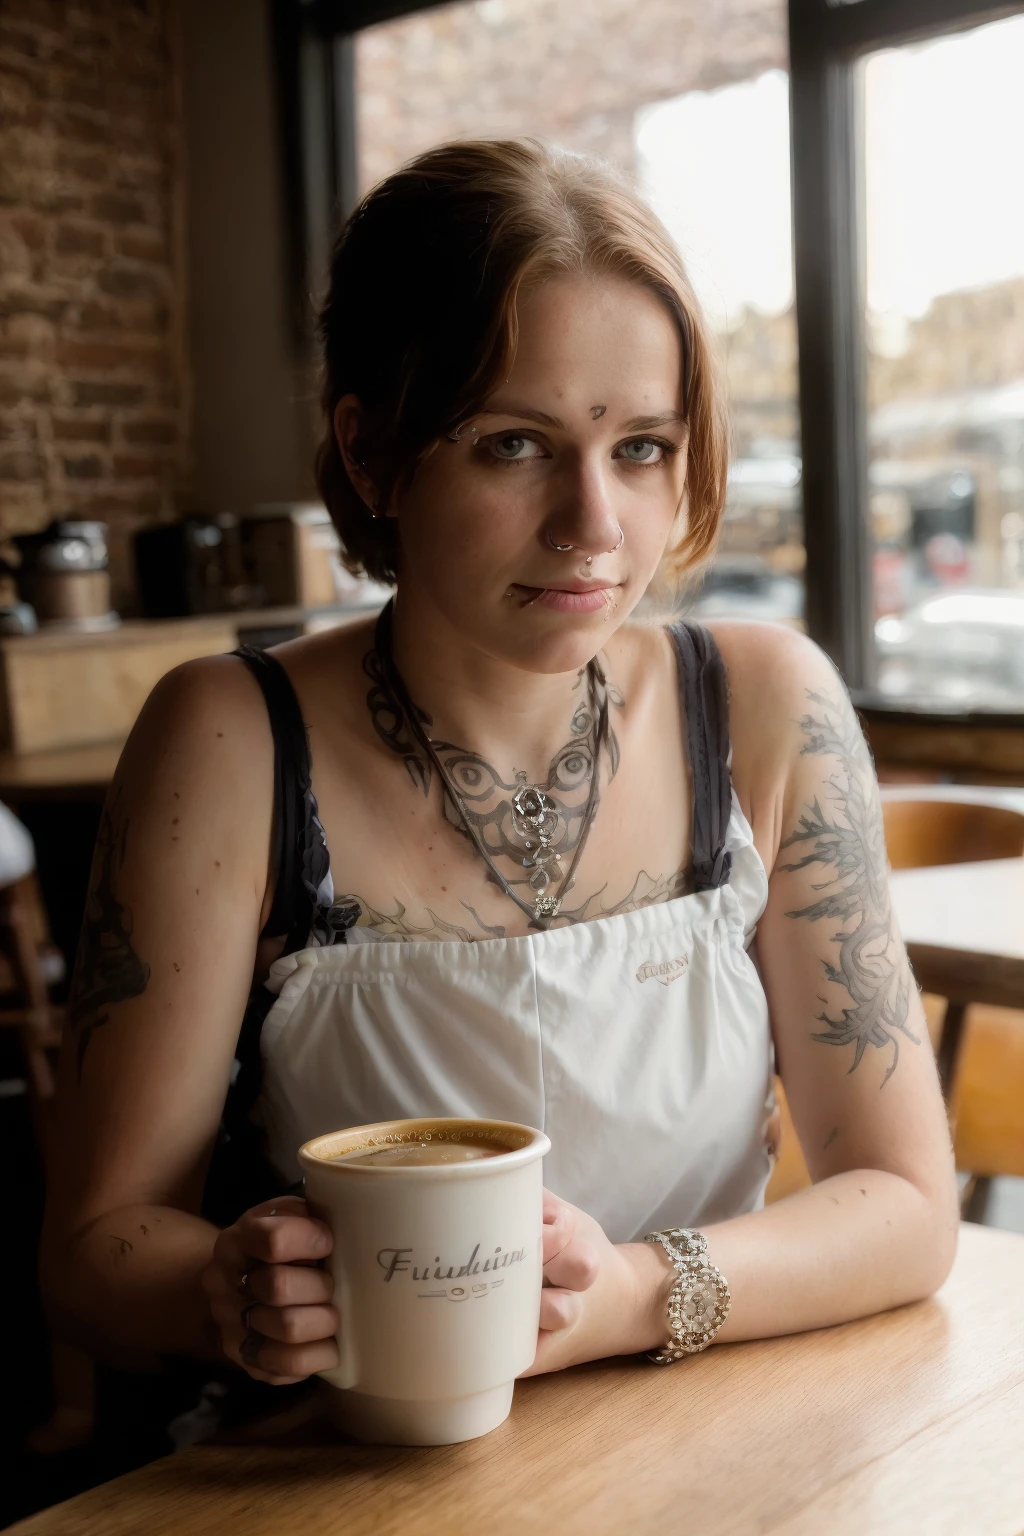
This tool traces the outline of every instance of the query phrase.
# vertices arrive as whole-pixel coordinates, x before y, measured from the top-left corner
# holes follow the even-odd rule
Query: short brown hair
[[[323,354],[322,403],[328,427],[316,459],[317,485],[338,529],[349,568],[386,581],[395,580],[398,549],[394,519],[373,518],[349,480],[333,430],[337,401],[350,392],[361,400],[365,417],[353,452],[375,482],[385,505],[436,443],[479,410],[514,355],[517,333],[516,298],[521,285],[557,274],[615,274],[640,283],[660,298],[680,330],[684,361],[683,397],[689,432],[685,532],[666,554],[666,574],[677,577],[709,555],[717,533],[726,487],[727,449],[722,400],[706,325],[677,249],[657,217],[611,167],[526,139],[448,143],[420,156],[370,190],[342,228],[332,255],[329,291],[318,322]]]

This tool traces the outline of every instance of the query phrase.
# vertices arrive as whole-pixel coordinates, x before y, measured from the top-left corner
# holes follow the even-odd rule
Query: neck
[[[420,616],[412,602],[395,599],[392,624],[393,659],[412,701],[432,719],[428,732],[433,741],[445,741],[478,754],[504,771],[523,770],[532,781],[543,777],[556,750],[567,740],[574,711],[588,696],[579,670],[551,673],[533,672],[468,642],[435,612]]]

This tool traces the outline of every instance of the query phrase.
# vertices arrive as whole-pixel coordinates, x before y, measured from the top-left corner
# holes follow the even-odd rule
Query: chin
[[[625,593],[619,592],[615,603],[601,612],[585,614],[564,614],[524,607],[504,615],[499,634],[495,636],[504,654],[532,672],[548,674],[575,671],[584,666],[605,646],[625,621],[635,604],[625,601]]]

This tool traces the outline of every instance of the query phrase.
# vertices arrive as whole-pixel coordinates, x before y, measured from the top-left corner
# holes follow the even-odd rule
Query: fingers
[[[339,1357],[335,1336],[339,1317],[333,1306],[306,1306],[277,1308],[259,1304],[246,1304],[236,1295],[233,1306],[227,1298],[211,1302],[211,1310],[220,1329],[222,1347],[228,1358],[243,1366],[254,1378],[279,1384],[303,1379],[312,1373],[337,1366]]]
[[[250,1328],[275,1341],[291,1345],[300,1345],[332,1340],[339,1326],[338,1313],[333,1306],[272,1307],[257,1305],[248,1307],[245,1314]]]
[[[575,1207],[561,1200],[549,1191],[545,1189],[543,1208],[543,1261],[545,1266],[564,1249],[571,1239],[575,1230],[577,1212]]]
[[[279,1384],[296,1381],[338,1364],[338,1351],[334,1336],[340,1323],[332,1303],[333,1277],[318,1264],[332,1250],[331,1234],[325,1224],[309,1216],[305,1202],[297,1197],[282,1197],[252,1209],[216,1239],[212,1261],[201,1278],[226,1356],[242,1365],[253,1378]]]
[[[574,1326],[579,1320],[582,1309],[582,1302],[577,1292],[546,1287],[542,1290],[540,1308],[539,1327],[542,1332],[557,1332]]]
[[[338,1366],[340,1356],[334,1339],[322,1340],[301,1345],[290,1345],[272,1339],[255,1329],[250,1329],[243,1334],[239,1328],[236,1340],[230,1347],[225,1339],[225,1352],[254,1378],[275,1385],[282,1385],[300,1381],[311,1375]]]
[[[304,1202],[294,1201],[301,1210],[284,1210],[279,1204],[274,1213],[256,1211],[248,1213],[220,1237],[230,1239],[224,1246],[241,1258],[266,1264],[317,1263],[331,1252],[333,1241],[328,1226],[305,1213]]]
[[[600,1262],[598,1253],[592,1243],[580,1237],[572,1236],[563,1248],[549,1261],[544,1265],[544,1277],[546,1285],[576,1292],[588,1290],[597,1278]]]
[[[275,1308],[294,1307],[314,1307],[331,1302],[333,1294],[333,1278],[327,1270],[305,1266],[284,1264],[280,1265],[259,1265],[249,1270],[245,1294],[247,1300]]]

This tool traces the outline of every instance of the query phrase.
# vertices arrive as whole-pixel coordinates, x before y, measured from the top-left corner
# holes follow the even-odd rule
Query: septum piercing
[[[562,544],[556,543],[548,532],[547,539],[551,548],[558,552],[568,552],[577,547],[573,543]],[[612,549],[606,552],[613,553],[617,552],[621,548],[624,541],[624,533],[620,525],[619,530],[619,538],[617,543]],[[586,556],[585,561],[586,565],[591,565],[593,561],[593,556]]]

